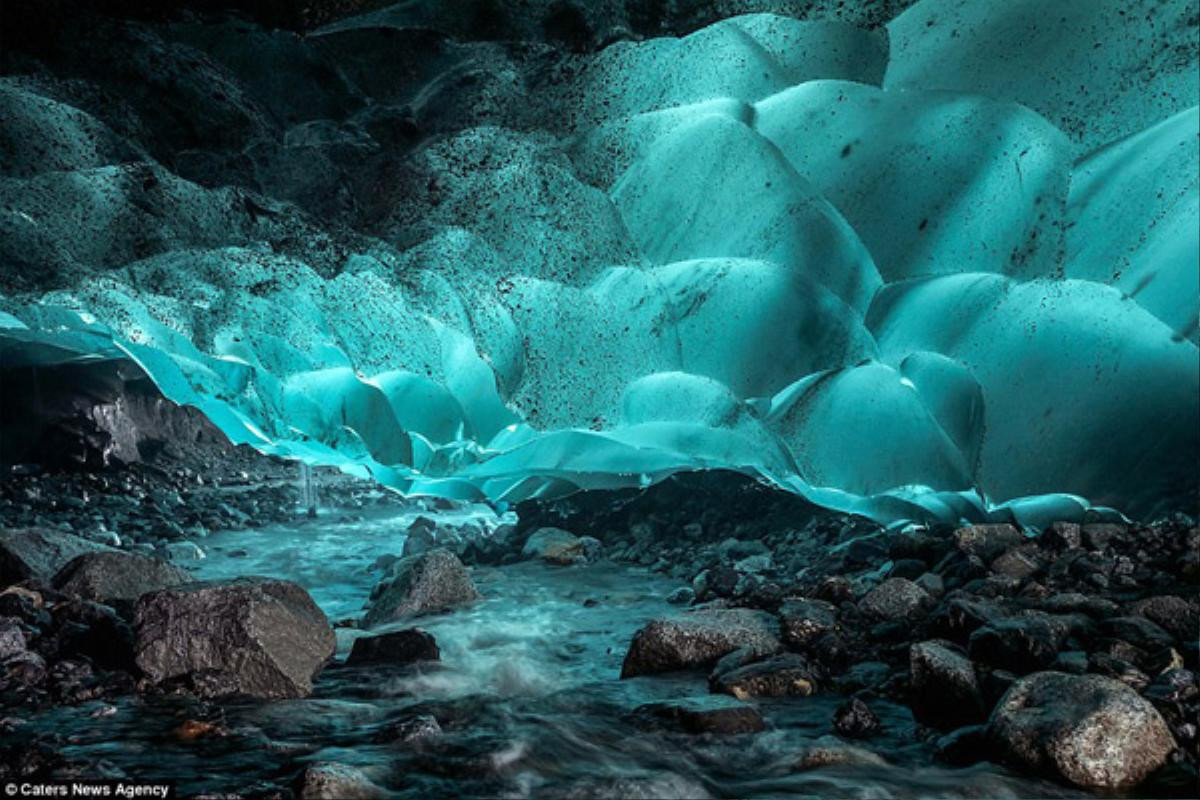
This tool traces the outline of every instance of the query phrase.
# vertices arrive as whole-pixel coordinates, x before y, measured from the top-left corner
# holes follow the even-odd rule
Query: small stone
[[[712,695],[704,697],[686,698],[642,705],[634,711],[634,718],[651,727],[665,727],[691,734],[715,734],[730,735],[759,732],[766,729],[765,723],[758,711],[751,706],[721,695]]]
[[[976,556],[987,562],[997,557],[1007,550],[1024,542],[1025,537],[1018,529],[1009,524],[984,524],[959,528],[954,533],[955,546],[963,553],[969,556]]]
[[[415,628],[369,636],[363,636],[355,639],[346,661],[347,665],[380,664],[400,665],[419,661],[436,661],[440,659],[440,650],[433,636],[425,631]]]
[[[944,594],[945,590],[944,582],[942,577],[932,572],[925,572],[916,578],[914,583],[922,589],[933,598],[939,598]]]
[[[27,649],[25,637],[21,626],[14,618],[4,617],[0,619],[0,661],[23,652]]]
[[[1052,523],[1041,535],[1038,540],[1039,544],[1054,550],[1064,550],[1082,547],[1082,533],[1080,524],[1060,521]]]
[[[695,591],[690,587],[680,587],[671,592],[666,598],[667,602],[673,605],[689,605],[695,598]]]
[[[836,609],[831,603],[821,600],[796,599],[786,601],[780,608],[778,613],[784,643],[790,648],[802,648],[809,645],[821,635],[836,629]]]
[[[858,607],[864,614],[873,619],[890,622],[899,622],[912,619],[931,600],[926,592],[911,581],[904,578],[890,578],[866,594],[859,602]]]
[[[856,766],[873,767],[884,766],[888,763],[876,753],[861,747],[848,744],[833,736],[822,736],[804,749],[792,767],[793,771],[804,771],[834,766]]]
[[[1084,546],[1093,551],[1104,551],[1113,540],[1124,537],[1127,531],[1126,526],[1114,523],[1091,523],[1081,526],[1081,535]]]
[[[1037,556],[1037,547],[1032,545],[1024,545],[1011,549],[991,562],[991,570],[998,575],[1020,579],[1025,579],[1035,574],[1042,568]]]
[[[442,729],[436,718],[430,715],[420,715],[401,720],[385,726],[375,738],[377,742],[391,743],[414,744],[438,737],[443,733]]]
[[[1053,663],[1068,632],[1068,627],[1057,618],[1037,612],[1033,612],[1025,616],[1009,618],[994,622],[975,631],[970,637],[968,650],[971,658],[992,666],[1023,674],[1047,667]]]
[[[1151,704],[1119,681],[1096,675],[1077,676],[1045,671],[1018,680],[1000,701],[988,724],[988,738],[1007,760],[1033,772],[1052,775],[1091,790],[1112,790],[1134,787],[1166,762],[1175,745],[1167,725]]]
[[[783,654],[714,674],[710,679],[710,687],[712,691],[731,695],[741,700],[758,697],[810,696],[818,690],[817,670],[805,657],[795,654]]]
[[[934,754],[937,759],[949,765],[963,767],[975,764],[986,759],[987,755],[986,725],[969,725],[957,729],[937,739],[934,745]]]
[[[1169,595],[1159,595],[1146,598],[1130,604],[1127,613],[1149,620],[1163,629],[1180,641],[1185,641],[1196,636],[1200,628],[1200,610],[1194,605],[1177,596]]]
[[[878,718],[865,702],[855,696],[836,709],[833,716],[833,728],[836,733],[847,738],[857,739],[868,738],[879,733],[881,729],[881,724]]]
[[[586,561],[585,544],[582,539],[567,531],[557,528],[545,527],[537,530],[527,539],[522,551],[522,556],[527,559],[537,559],[553,564],[565,566]]]

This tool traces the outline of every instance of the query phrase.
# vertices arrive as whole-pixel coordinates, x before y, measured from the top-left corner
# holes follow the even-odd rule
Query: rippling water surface
[[[1019,779],[990,765],[966,770],[933,768],[906,709],[880,700],[870,701],[886,732],[869,743],[890,765],[792,772],[797,753],[814,738],[831,733],[830,715],[842,699],[835,696],[758,701],[769,728],[763,733],[730,737],[693,737],[642,731],[629,722],[629,711],[648,700],[707,693],[703,674],[617,681],[623,653],[635,630],[649,618],[673,611],[664,598],[678,584],[640,569],[609,564],[564,568],[522,564],[500,568],[476,568],[473,573],[485,600],[471,608],[418,622],[438,639],[443,662],[422,668],[350,668],[335,664],[320,674],[312,698],[274,703],[203,704],[181,699],[123,701],[113,716],[92,718],[97,706],[57,709],[40,715],[39,727],[56,726],[70,737],[69,753],[105,758],[131,776],[177,778],[181,792],[246,791],[288,781],[304,760],[333,760],[361,767],[378,783],[402,797],[723,797],[972,798],[1073,796],[1061,787]],[[305,586],[333,621],[359,612],[379,574],[370,567],[380,555],[399,553],[408,519],[391,516],[352,522],[320,521],[296,527],[216,534],[205,543],[210,556],[195,567],[201,578],[257,574],[290,578]],[[417,715],[431,715],[439,720],[444,734],[419,744],[383,743],[388,726]],[[183,742],[171,733],[186,718],[221,719],[229,735]],[[343,659],[358,630],[338,629],[338,660]]]

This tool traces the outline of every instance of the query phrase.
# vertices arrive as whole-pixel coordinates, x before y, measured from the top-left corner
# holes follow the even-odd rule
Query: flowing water
[[[1075,796],[1058,786],[1021,779],[990,765],[965,770],[934,767],[906,708],[880,700],[870,701],[885,730],[867,745],[887,759],[888,766],[848,766],[796,772],[791,767],[806,744],[831,732],[831,714],[842,699],[834,696],[756,701],[769,726],[763,733],[722,737],[690,736],[642,730],[629,717],[633,708],[652,700],[707,693],[703,674],[618,681],[621,660],[633,634],[647,619],[675,611],[664,599],[678,584],[642,569],[605,563],[563,568],[530,563],[473,571],[484,600],[471,608],[418,621],[440,643],[442,662],[417,668],[344,667],[340,664],[359,630],[339,628],[337,661],[320,675],[310,699],[270,703],[205,704],[179,698],[125,699],[108,716],[95,716],[99,704],[49,710],[31,720],[39,730],[53,727],[67,735],[66,754],[102,758],[133,778],[177,778],[181,793],[252,791],[288,781],[303,761],[336,761],[361,767],[374,781],[400,797],[727,797],[970,798]],[[257,574],[292,579],[305,586],[333,621],[358,613],[379,575],[371,566],[379,556],[400,552],[407,518],[379,516],[357,521],[320,520],[291,527],[217,534],[205,542],[209,556],[193,568],[202,579]],[[421,715],[437,717],[443,734],[414,744],[383,741],[390,725]],[[187,718],[217,719],[228,734],[186,741],[171,733]]]

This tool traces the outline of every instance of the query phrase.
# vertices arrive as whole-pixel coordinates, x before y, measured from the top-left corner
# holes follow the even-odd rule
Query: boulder
[[[475,602],[480,596],[467,569],[459,559],[447,550],[437,549],[414,556],[401,559],[393,565],[388,575],[373,589],[370,605],[363,619],[364,627],[369,628],[409,618],[446,611]]]
[[[765,729],[765,723],[759,712],[751,706],[720,695],[685,698],[643,705],[634,711],[634,717],[648,727],[664,727],[690,734],[737,734],[758,732]]]
[[[314,677],[334,653],[337,641],[327,619],[305,590],[292,582],[260,577],[250,577],[233,580],[194,583],[146,594],[137,601],[135,613],[136,663],[152,683],[184,681],[200,696],[243,695],[261,698],[294,698],[309,695]]]
[[[859,602],[858,607],[868,617],[878,621],[899,622],[913,618],[931,599],[925,591],[910,580],[897,577],[886,580],[866,594]]]
[[[54,575],[52,582],[53,587],[64,594],[117,607],[128,607],[142,595],[149,592],[181,585],[192,580],[188,573],[160,559],[118,551],[85,553],[73,559]]]
[[[47,582],[71,560],[85,553],[113,552],[112,548],[91,541],[82,537],[60,531],[40,528],[20,528],[16,529],[0,529],[0,587],[31,579],[43,583]]]
[[[731,695],[741,700],[755,697],[809,696],[818,690],[818,671],[805,657],[795,654],[782,654],[712,675],[709,682],[710,688],[713,692]]]
[[[833,604],[822,600],[802,599],[787,600],[780,608],[778,614],[781,624],[781,631],[784,644],[792,648],[801,648],[810,644],[822,635],[835,629],[837,625],[836,610]]]
[[[981,721],[986,717],[983,697],[974,666],[970,660],[949,643],[935,640],[914,644],[909,648],[911,704],[914,716],[918,721],[945,729],[949,729]]]
[[[535,531],[526,541],[522,551],[522,556],[527,559],[535,559],[558,565],[567,565],[588,561],[589,544],[586,540],[562,529],[551,527],[544,527]]]
[[[386,792],[376,785],[358,768],[334,762],[318,762],[306,766],[296,779],[294,787],[296,795],[300,800],[375,800],[386,796]]]
[[[1098,675],[1077,676],[1053,672],[1039,672],[1018,680],[998,703],[988,723],[988,737],[1001,756],[1016,766],[1071,782],[1086,789],[1106,791],[1134,787],[1165,763],[1175,745],[1166,723],[1152,705],[1123,683]]]
[[[635,634],[623,663],[621,678],[681,670],[708,668],[725,655],[745,647],[759,658],[779,651],[778,625],[774,617],[764,612],[742,609],[706,609],[667,619],[653,620]]]
[[[433,636],[421,629],[413,628],[355,639],[346,661],[348,665],[375,664],[406,664],[418,661],[436,661],[440,659],[440,650]]]

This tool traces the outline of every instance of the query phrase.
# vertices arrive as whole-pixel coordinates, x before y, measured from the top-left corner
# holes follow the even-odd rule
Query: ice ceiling
[[[831,507],[884,519],[1072,516],[1091,503],[1140,514],[1197,484],[1200,441],[1198,99],[1195,2],[1061,0],[1050,13],[1041,0],[919,0],[880,30],[761,14],[729,18],[684,37],[617,42],[595,53],[534,66],[485,47],[486,66],[452,60],[464,45],[438,39],[438,57],[405,66],[405,6],[343,21],[307,37],[240,29],[238,35],[178,24],[168,53],[187,47],[225,96],[240,99],[284,135],[267,148],[217,119],[254,166],[259,192],[184,177],[195,161],[149,152],[48,84],[8,77],[0,85],[5,176],[1,183],[5,269],[55,277],[19,283],[1,299],[4,357],[32,364],[101,356],[134,358],[172,400],[198,407],[233,440],[273,453],[360,470],[405,491],[509,501],[588,488],[647,484],[681,469],[724,467],[759,475]],[[397,108],[433,131],[392,170],[376,167],[346,191],[375,197],[349,250],[329,247],[319,204],[334,204],[351,165],[398,146],[379,131]],[[333,64],[338,92],[304,83]]]

